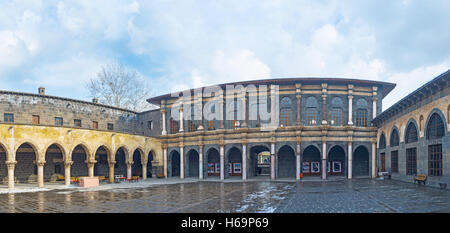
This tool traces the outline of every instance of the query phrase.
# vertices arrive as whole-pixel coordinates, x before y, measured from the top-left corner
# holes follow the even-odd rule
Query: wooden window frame
[[[398,173],[398,151],[391,151],[391,172],[394,173]]]
[[[406,175],[416,175],[417,173],[417,148],[413,147],[415,148],[407,148],[406,151]]]
[[[442,144],[437,144],[433,145],[429,145],[428,148],[428,175],[431,176],[436,176],[438,177],[442,176],[443,172],[443,163],[442,148]]]

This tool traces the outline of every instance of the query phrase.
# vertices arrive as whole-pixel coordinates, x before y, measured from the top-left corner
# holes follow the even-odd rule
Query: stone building
[[[377,161],[378,165],[378,171],[386,171],[391,173],[393,178],[411,182],[416,174],[424,174],[428,175],[427,184],[433,186],[438,186],[449,183],[450,177],[450,71],[447,71],[422,86],[396,103],[379,115],[373,121],[374,125],[378,127],[377,139],[378,137],[378,157]]]

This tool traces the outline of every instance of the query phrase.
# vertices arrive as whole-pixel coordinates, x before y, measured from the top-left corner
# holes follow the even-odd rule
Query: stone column
[[[352,112],[353,103],[352,105],[353,95],[353,89],[354,85],[353,84],[349,84],[348,87],[348,125],[353,125],[352,116]]]
[[[350,140],[348,143],[348,179],[352,179],[352,158],[353,154],[352,147],[352,143]]]
[[[224,96],[223,91],[219,96],[219,102],[220,114],[220,118],[222,119],[218,119],[220,123],[220,129],[224,129],[226,127],[224,126],[225,118],[224,116],[225,112]]]
[[[93,160],[89,160],[91,161],[86,161],[88,168],[88,176],[90,177],[94,177],[94,166],[97,161]]]
[[[70,178],[71,174],[70,170],[71,166],[73,163],[73,161],[66,161],[65,163],[64,161],[65,175],[65,185],[70,185]]]
[[[202,90],[201,87],[199,92],[198,90],[197,99],[197,108],[195,113],[194,114],[194,120],[197,113],[198,114],[201,116],[196,120],[199,120],[199,124],[197,130],[204,130],[203,123],[203,109],[202,94]]]
[[[144,160],[144,162],[143,160],[141,164],[142,166],[142,179],[145,180],[147,179],[147,167],[148,161]]]
[[[45,161],[38,161],[36,162],[37,168],[37,174],[38,172],[37,177],[38,187],[44,187],[44,173],[43,169],[44,167]]]
[[[116,161],[111,161],[109,162],[108,163],[108,172],[109,183],[114,183],[114,168]]]
[[[163,145],[163,161],[164,177],[167,178],[168,173],[167,158],[167,145]]]
[[[296,180],[300,180],[300,171],[301,173],[300,166],[301,161],[300,148],[300,143],[297,143],[296,148]]]
[[[299,125],[301,124],[301,84],[296,84],[296,97],[297,101],[296,106],[297,109],[296,124]]]
[[[14,189],[15,183],[15,179],[14,172],[15,164],[17,164],[17,161],[6,161],[6,163],[8,171],[8,189]]]
[[[220,145],[220,180],[224,180],[225,165],[224,160],[224,145]]]
[[[372,178],[376,178],[376,142],[372,142]]]
[[[131,179],[132,175],[132,166],[133,162],[128,162],[127,165],[127,179]]]
[[[323,141],[322,156],[322,179],[325,180],[327,176],[327,148],[326,143],[327,142]]]
[[[375,85],[372,89],[373,91],[372,96],[373,94],[373,99],[372,97],[373,103],[373,115],[372,119],[375,119],[377,115],[377,105],[376,107],[377,101],[377,89],[378,89]]]
[[[273,143],[271,143],[271,180],[275,180],[275,144]]]
[[[242,175],[242,180],[247,180],[247,155],[246,151],[247,153],[246,143],[242,143],[242,165],[241,169]]]
[[[203,179],[203,145],[201,144],[199,144],[199,179]]]
[[[180,125],[179,132],[184,132],[184,125],[183,110],[183,106],[181,105],[179,109],[179,117]]]
[[[247,104],[246,93],[244,90],[242,100],[243,107],[242,110],[243,111],[242,115],[243,113],[243,119],[242,117],[243,121],[241,127],[246,127],[248,126],[247,119]]]
[[[185,176],[184,171],[184,146],[180,146],[180,179],[184,179],[184,174]]]
[[[165,109],[161,109],[162,119],[162,135],[166,135],[167,134],[166,123],[166,111]]]
[[[322,85],[322,102],[323,100],[322,107],[322,125],[326,125],[327,123],[327,85],[328,84],[324,83]]]

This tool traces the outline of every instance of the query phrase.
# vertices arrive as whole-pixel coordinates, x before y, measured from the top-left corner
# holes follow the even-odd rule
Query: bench
[[[423,183],[425,185],[427,179],[427,175],[425,174],[420,174],[416,175],[414,179],[414,183],[416,183],[417,181],[418,184]]]
[[[99,182],[105,182],[107,179],[105,176],[98,176]]]
[[[157,176],[157,178],[165,178],[164,174],[162,173],[158,173]]]
[[[130,182],[135,182],[139,181],[139,176],[133,176],[129,179],[127,180]]]
[[[384,178],[382,179],[387,178],[391,179],[391,174],[388,172],[380,172],[379,171],[378,176]]]

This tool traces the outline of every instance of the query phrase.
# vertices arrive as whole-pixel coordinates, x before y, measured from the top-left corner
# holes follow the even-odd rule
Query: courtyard
[[[450,212],[450,191],[421,186],[393,180],[375,180],[371,179],[335,180],[327,181],[313,180],[298,182],[273,182],[258,180],[251,180],[244,182],[237,180],[222,182],[213,179],[200,182],[196,179],[170,179],[164,180],[154,179],[147,181],[141,181],[137,183],[107,184],[94,188],[67,187],[60,185],[50,186],[45,190],[39,189],[20,192],[20,186],[17,192],[0,194],[0,213],[36,213],[40,212],[55,213],[192,213],[365,213],[399,213]]]

